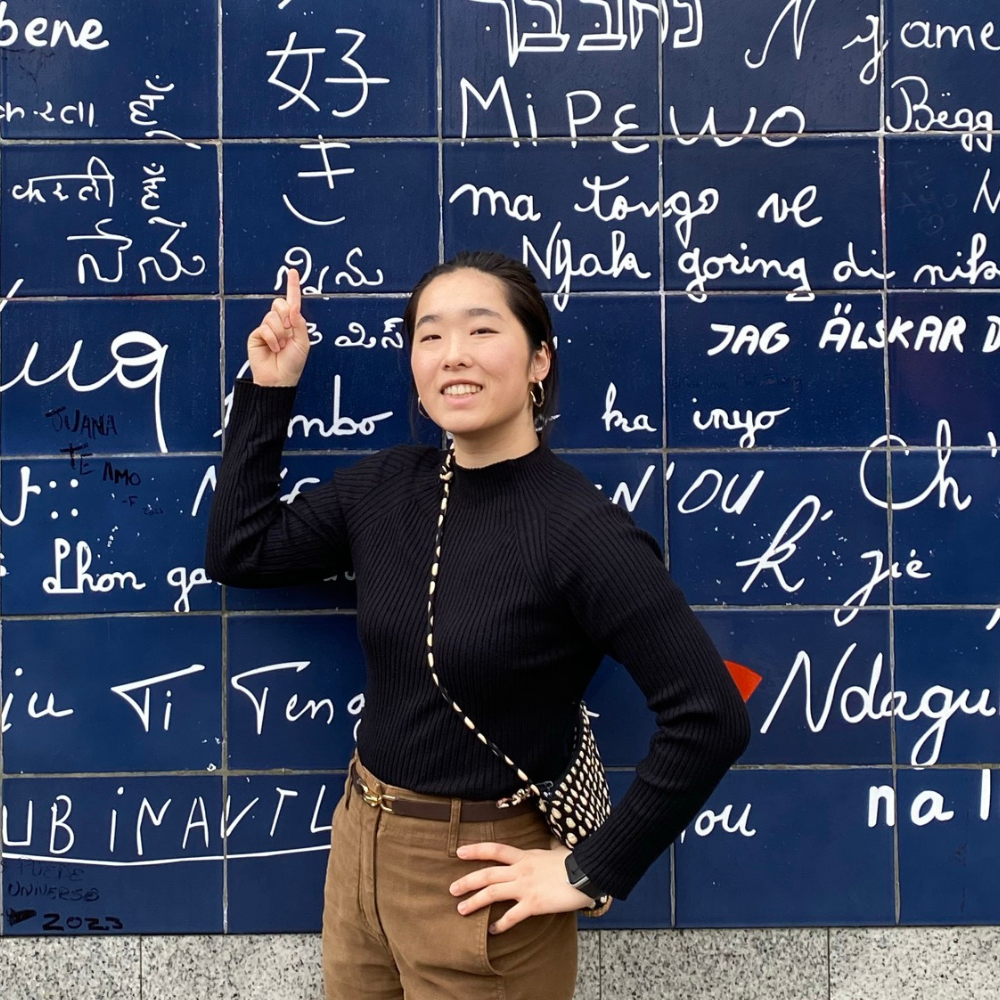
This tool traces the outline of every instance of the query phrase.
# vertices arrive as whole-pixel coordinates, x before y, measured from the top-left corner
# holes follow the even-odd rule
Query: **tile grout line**
[[[888,195],[888,169],[886,139],[887,105],[886,87],[887,83],[885,54],[886,0],[879,0],[879,34],[876,44],[880,47],[879,78],[880,120],[879,124],[880,198],[882,251],[882,304],[884,329],[889,330],[888,227],[889,202]],[[892,405],[889,340],[887,336],[883,345],[883,372],[885,400],[886,520],[887,535],[886,560],[891,567],[895,549],[894,538]],[[895,698],[896,690],[895,624],[896,606],[896,591],[894,577],[890,572],[888,583],[888,659],[890,692]],[[893,821],[891,835],[893,915],[895,925],[899,925],[901,909],[899,869],[899,822]],[[898,774],[899,770],[896,713],[891,713],[889,721],[890,752],[894,801],[894,814],[898,807]]]
[[[3,776],[4,772],[4,758],[5,740],[3,732],[4,726],[0,722],[0,873],[2,873],[3,843],[2,827],[4,790]],[[0,876],[0,942],[2,942],[5,934],[4,899],[6,880]],[[2,663],[3,635],[4,619],[0,616],[0,707],[4,704],[4,693]],[[3,176],[4,140],[0,135],[0,191],[2,191]],[[2,342],[3,308],[6,292],[0,287],[0,342]],[[0,462],[0,490],[2,490],[4,463]],[[0,522],[0,552],[3,546],[3,524]],[[0,359],[0,384],[2,384],[3,367]],[[0,236],[2,236],[2,220],[0,220]]]
[[[826,927],[826,942],[827,1000],[832,1000],[832,977],[831,954],[831,944],[832,928]]]
[[[217,126],[218,130],[219,268],[218,278],[220,323],[220,426],[222,433],[220,440],[220,452],[215,461],[221,466],[221,450],[225,440],[226,390],[226,317],[224,273],[225,253],[224,196],[224,118],[223,27],[224,19],[223,0],[217,0]],[[220,810],[225,818],[229,791],[228,730],[228,706],[227,681],[229,661],[228,638],[228,588],[223,585],[220,600],[219,627],[221,631],[219,652],[220,658],[220,721],[219,765],[221,784]],[[222,874],[221,931],[223,935],[229,934],[229,869],[227,823],[223,818],[221,833]]]

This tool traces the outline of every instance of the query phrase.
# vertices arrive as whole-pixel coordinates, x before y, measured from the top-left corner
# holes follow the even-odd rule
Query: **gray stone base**
[[[580,931],[580,972],[575,1000],[927,1000],[994,1000],[1000,993],[1000,927],[955,928],[749,929],[658,931]],[[0,998],[13,1000],[322,1000],[318,935],[0,938]]]

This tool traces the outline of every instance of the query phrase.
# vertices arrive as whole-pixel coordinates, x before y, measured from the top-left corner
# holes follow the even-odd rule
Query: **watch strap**
[[[565,857],[565,864],[568,883],[599,903],[608,895],[595,884],[582,870],[572,852]]]

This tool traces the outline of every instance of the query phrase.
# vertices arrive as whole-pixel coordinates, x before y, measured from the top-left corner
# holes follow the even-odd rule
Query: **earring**
[[[539,409],[544,405],[545,397],[545,388],[543,383],[539,382],[531,382],[529,385],[528,393],[534,406]],[[541,391],[540,398],[536,398],[534,391],[534,386],[538,386]]]
[[[426,411],[423,407],[421,399],[417,396],[417,405],[418,413],[426,419],[431,419]]]

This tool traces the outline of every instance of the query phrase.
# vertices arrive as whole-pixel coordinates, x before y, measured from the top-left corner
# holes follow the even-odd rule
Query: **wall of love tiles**
[[[593,927],[1000,923],[1000,726],[1000,152],[996,151],[1000,18],[987,0],[544,0],[232,0],[139,4],[124,0],[0,2],[0,898],[4,934],[315,931],[329,827],[364,700],[363,658],[354,633],[352,580],[263,592],[221,588],[202,569],[204,534],[234,378],[245,372],[244,340],[295,266],[303,277],[315,344],[287,437],[283,488],[288,499],[364,453],[409,438],[407,360],[400,318],[406,294],[425,269],[461,248],[496,247],[531,264],[550,297],[564,384],[551,444],[662,542],[669,567],[744,686],[755,734],[746,755],[632,895]],[[626,670],[607,661],[587,695],[616,796],[643,754],[654,723]]]

